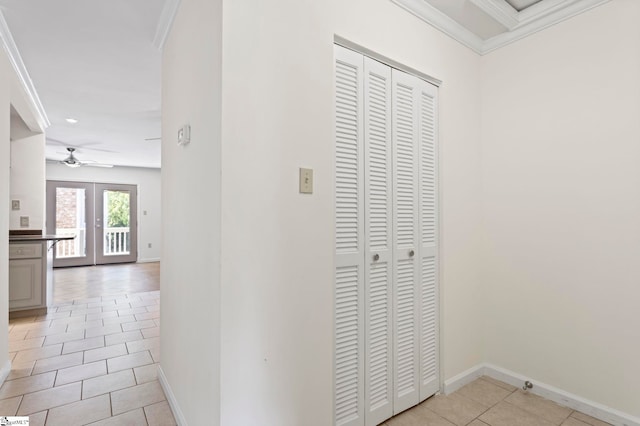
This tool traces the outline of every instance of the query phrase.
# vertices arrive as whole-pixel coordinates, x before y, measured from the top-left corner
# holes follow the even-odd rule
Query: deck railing
[[[85,249],[84,245],[85,241],[85,229],[73,228],[62,229],[58,228],[55,234],[66,236],[73,235],[76,237],[72,240],[61,240],[56,243],[56,258],[60,259],[65,258],[80,257],[85,255]]]
[[[62,229],[58,228],[55,232],[59,235],[75,235],[74,240],[65,240],[59,241],[56,245],[56,258],[60,259],[67,258],[80,257],[85,256],[85,229],[73,228]],[[104,255],[119,255],[130,254],[130,227],[110,227],[105,229],[104,238]]]
[[[104,255],[115,255],[130,254],[130,227],[109,227],[105,229],[105,238]]]

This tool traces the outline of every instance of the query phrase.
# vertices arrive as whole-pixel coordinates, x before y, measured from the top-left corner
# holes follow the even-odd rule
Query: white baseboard
[[[489,364],[485,364],[485,375],[521,388],[526,380],[531,381],[534,386],[529,392],[538,395],[562,405],[581,412],[616,426],[640,426],[640,419],[612,408],[606,406],[570,393],[563,390],[517,373]]]
[[[444,386],[443,390],[445,395],[451,394],[464,386],[469,383],[475,380],[484,374],[484,365],[480,364],[463,372],[444,382]]]
[[[171,410],[178,426],[188,426],[187,422],[180,408],[173,392],[161,367],[162,366],[158,366],[158,379],[164,392]]]
[[[8,360],[2,368],[0,368],[0,386],[2,386],[2,385],[10,373],[11,369],[11,362],[12,361]]]
[[[150,258],[146,259],[138,259],[136,263],[149,263],[160,262],[160,258]]]
[[[445,394],[450,394],[479,377],[485,375],[512,385],[521,388],[526,380],[531,381],[534,385],[530,392],[575,410],[616,426],[640,426],[640,418],[628,414],[570,393],[539,381],[534,378],[525,376],[490,364],[479,364],[445,381],[444,388]]]

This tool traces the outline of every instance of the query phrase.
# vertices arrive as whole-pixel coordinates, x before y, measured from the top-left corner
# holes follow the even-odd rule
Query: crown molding
[[[571,0],[569,1],[563,1],[564,5],[558,5],[551,10],[539,13],[536,18],[528,20],[526,24],[521,24],[513,30],[493,37],[483,42],[483,55],[550,27],[556,24],[604,4],[611,0]]]
[[[157,50],[162,50],[172,27],[173,22],[177,14],[180,3],[180,0],[166,0],[162,10],[158,24],[156,29],[156,33],[153,41],[153,45]]]
[[[32,81],[13,38],[7,23],[1,10],[0,13],[0,41],[7,55],[8,59],[16,74],[19,86],[18,89],[23,92],[25,99],[23,103],[29,109],[34,118],[35,122],[31,120],[25,120],[32,131],[43,132],[50,124],[49,120]]]
[[[518,11],[506,2],[501,0],[469,0],[474,4],[498,22],[510,30],[516,27],[519,23]]]
[[[556,12],[572,4],[581,2],[583,0],[544,0],[529,7],[523,10],[519,14],[519,20],[521,24],[525,24],[533,20],[538,19],[548,14]]]
[[[478,53],[482,52],[482,39],[470,31],[459,24],[451,18],[425,1],[419,0],[391,0],[392,2],[448,35],[464,45]]]
[[[611,0],[545,0],[530,7],[518,12],[503,0],[469,0],[495,20],[507,28],[505,32],[485,40],[482,39],[442,12],[429,4],[426,0],[390,0],[394,3],[473,50],[478,54],[483,55],[512,43],[544,29],[606,3]]]

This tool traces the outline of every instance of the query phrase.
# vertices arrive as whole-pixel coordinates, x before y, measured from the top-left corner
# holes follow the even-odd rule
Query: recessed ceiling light
[[[65,119],[68,123],[72,124],[76,124],[78,121],[77,119],[71,118],[67,118]]]

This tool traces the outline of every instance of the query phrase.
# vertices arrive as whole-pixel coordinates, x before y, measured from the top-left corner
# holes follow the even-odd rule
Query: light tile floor
[[[150,263],[133,263],[80,267],[58,268],[54,269],[53,278],[53,304],[55,305],[69,301],[112,295],[140,293],[159,289],[160,262],[152,262]]]
[[[31,426],[51,425],[146,426],[172,426],[176,424],[156,376],[159,359],[159,264],[129,264],[125,265],[57,269],[54,273],[55,305],[46,316],[23,318],[10,321],[9,334],[12,370],[7,380],[0,389],[0,415],[29,415]],[[385,426],[603,426],[608,424],[487,377],[482,377],[449,396],[435,396],[387,421]]]
[[[484,376],[447,396],[437,395],[387,421],[384,426],[553,426],[604,426],[609,424],[562,406],[489,377]]]
[[[30,426],[121,425],[164,426],[176,424],[157,378],[157,367],[159,360],[159,290],[132,294],[101,296],[59,303],[50,309],[48,315],[11,320],[9,324],[9,348],[13,371],[0,389],[0,415],[30,416]]]

